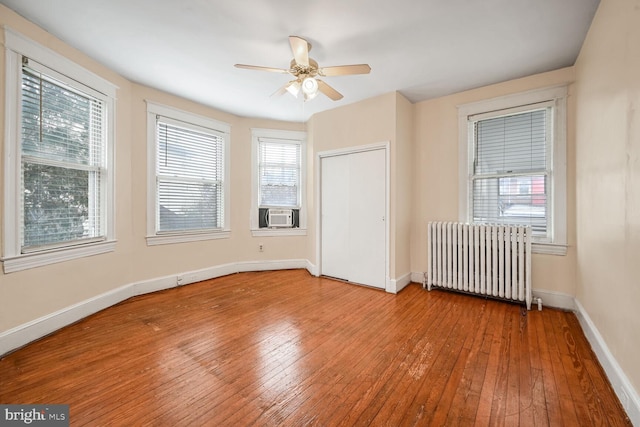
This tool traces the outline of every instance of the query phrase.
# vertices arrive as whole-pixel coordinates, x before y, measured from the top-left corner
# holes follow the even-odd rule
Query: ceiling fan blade
[[[343,95],[322,80],[316,79],[318,84],[318,90],[324,94],[331,99],[335,101],[339,100],[343,98]]]
[[[290,36],[289,39],[294,58],[297,64],[305,67],[309,67],[309,53],[310,45],[305,39],[295,36]]]
[[[234,66],[237,68],[241,68],[246,69],[263,71],[274,72],[286,74],[289,73],[289,69],[283,69],[267,67],[258,66],[241,64],[235,64]]]
[[[320,68],[317,73],[322,76],[333,76],[348,75],[363,74],[367,74],[372,70],[368,64],[356,64],[354,65],[333,66]]]

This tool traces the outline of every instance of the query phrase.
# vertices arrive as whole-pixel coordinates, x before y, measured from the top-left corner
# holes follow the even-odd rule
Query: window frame
[[[303,131],[279,130],[273,129],[251,128],[252,142],[251,160],[252,180],[250,227],[253,236],[286,236],[307,235],[306,189],[306,179],[307,169],[306,148],[307,134]],[[300,159],[299,220],[299,227],[295,228],[260,228],[259,223],[258,212],[261,207],[259,198],[260,194],[259,163],[259,142],[260,138],[272,140],[283,140],[287,143],[296,143],[300,145]],[[284,210],[292,208],[283,206]]]
[[[147,233],[146,240],[148,246],[218,239],[230,238],[230,175],[229,160],[230,132],[231,128],[229,124],[217,120],[146,100],[147,108]],[[221,228],[216,229],[165,231],[159,231],[157,226],[158,210],[157,173],[157,155],[156,122],[158,115],[170,120],[181,122],[194,127],[208,129],[213,133],[223,138],[223,205],[223,224]]]
[[[5,127],[4,162],[4,211],[3,252],[2,259],[4,272],[9,273],[104,253],[115,251],[114,162],[115,128],[115,102],[117,86],[89,71],[74,62],[12,30],[5,26]],[[22,57],[26,57],[51,71],[50,76],[82,92],[85,88],[104,96],[105,118],[104,128],[105,176],[101,181],[104,186],[104,204],[100,219],[104,226],[104,236],[97,240],[63,242],[34,251],[23,252],[21,242],[21,209],[22,187],[21,166],[22,161],[21,136],[21,103]]]
[[[480,120],[539,109],[543,105],[551,108],[550,116],[552,140],[548,142],[547,150],[549,177],[548,188],[548,238],[534,237],[532,241],[533,252],[565,256],[567,249],[566,211],[567,205],[566,180],[566,125],[567,91],[566,84],[471,103],[458,106],[459,150],[459,221],[473,223],[472,211],[475,144],[474,123]]]

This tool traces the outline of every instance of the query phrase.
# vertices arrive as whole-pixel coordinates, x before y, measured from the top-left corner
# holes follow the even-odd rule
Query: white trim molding
[[[640,426],[640,398],[637,392],[611,352],[602,336],[586,311],[579,301],[575,299],[576,315],[584,332],[608,378],[617,396],[634,426]]]
[[[31,253],[13,257],[6,257],[1,259],[4,273],[6,274],[38,267],[85,257],[107,253],[115,250],[116,240],[111,241],[107,241],[81,245],[74,247],[61,248],[44,252]]]
[[[115,118],[117,86],[59,54],[5,26],[4,30],[5,62],[5,118],[3,162],[4,166],[4,211],[3,250],[4,258],[0,259],[5,274],[18,271],[114,251],[116,238],[115,233]],[[105,155],[104,168],[104,178],[100,180],[101,227],[101,235],[94,240],[70,242],[60,242],[47,248],[41,246],[37,253],[23,253],[21,237],[22,223],[20,209],[22,203],[21,176],[21,83],[22,61],[25,57],[29,59],[31,66],[83,92],[95,97],[104,103],[104,139],[102,143]]]
[[[540,297],[543,307],[551,307],[571,311],[576,311],[576,305],[575,298],[572,296],[564,293],[541,289],[533,289],[532,293],[534,302]],[[419,283],[425,287],[425,282],[426,272],[411,272],[411,281],[414,282]]]
[[[386,291],[395,294],[399,292],[412,282],[412,273],[407,273],[396,279],[390,279],[387,285]]]
[[[146,116],[147,120],[147,233],[146,240],[148,246],[230,238],[231,233],[230,222],[230,141],[231,125],[225,122],[168,106],[149,100],[145,100],[147,108]],[[159,233],[157,229],[158,204],[157,179],[156,172],[157,156],[156,123],[158,115],[163,117],[163,121],[177,121],[189,126],[198,126],[223,139],[223,176],[223,226],[219,229],[212,230],[184,231],[179,231],[164,233]]]
[[[543,307],[546,306],[575,312],[576,308],[575,298],[572,296],[564,293],[539,289],[533,289],[532,291],[534,303],[533,308],[535,310],[535,303],[540,297]]]

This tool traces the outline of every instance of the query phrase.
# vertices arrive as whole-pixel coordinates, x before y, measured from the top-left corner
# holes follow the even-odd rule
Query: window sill
[[[2,258],[3,266],[3,270],[5,274],[67,261],[90,256],[111,252],[115,250],[116,240],[94,243],[71,247],[53,249],[35,253],[23,254],[11,257]]]
[[[272,229],[265,228],[261,229],[251,229],[252,236],[257,237],[282,236],[307,236],[307,230],[300,228],[278,228]]]
[[[219,231],[202,233],[178,234],[173,234],[149,236],[146,237],[147,242],[147,246],[151,246],[167,244],[182,243],[229,238],[231,233],[230,230]]]
[[[532,242],[532,253],[552,255],[565,256],[566,255],[568,246],[563,244],[539,243]]]

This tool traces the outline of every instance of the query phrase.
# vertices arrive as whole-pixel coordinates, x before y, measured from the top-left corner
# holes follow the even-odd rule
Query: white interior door
[[[322,158],[321,163],[322,167],[321,172],[322,176],[321,187],[321,202],[322,212],[321,216],[322,242],[322,274],[333,277],[346,279],[349,275],[349,219],[348,215],[349,203],[349,187],[344,184],[349,182],[349,158],[344,156]]]
[[[385,261],[386,241],[385,224],[386,204],[385,151],[381,149],[351,154],[349,156],[350,169],[349,192],[349,256],[350,274],[348,280],[358,283],[384,288],[386,283],[385,277],[386,265]]]
[[[386,161],[384,149],[373,150],[322,158],[321,202],[322,214],[321,220],[322,258],[321,262],[322,274],[384,289],[386,284]]]

